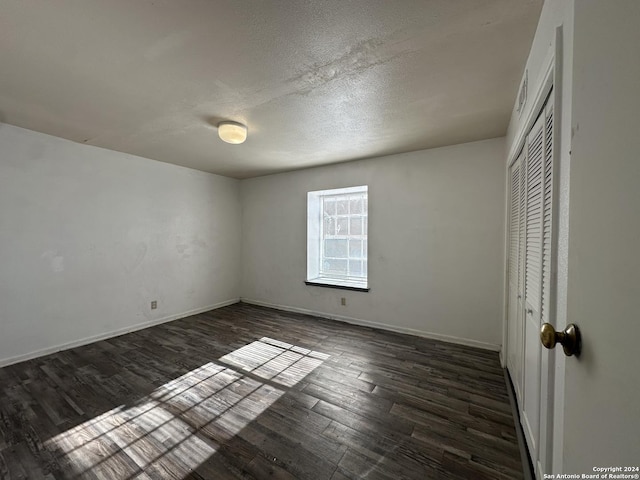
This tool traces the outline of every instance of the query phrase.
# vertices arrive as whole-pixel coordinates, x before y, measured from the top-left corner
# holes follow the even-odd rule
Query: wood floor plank
[[[473,348],[240,303],[0,369],[0,478],[161,480],[165,479],[381,479],[522,479],[519,452],[503,373],[496,353]]]

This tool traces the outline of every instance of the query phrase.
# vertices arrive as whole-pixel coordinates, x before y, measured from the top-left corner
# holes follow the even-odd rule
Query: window
[[[307,284],[358,290],[368,290],[367,266],[368,196],[368,187],[363,185],[355,187],[309,192],[307,202]]]

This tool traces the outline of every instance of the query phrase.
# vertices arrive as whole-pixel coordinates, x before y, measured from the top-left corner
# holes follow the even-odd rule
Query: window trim
[[[309,286],[315,286],[329,288],[347,290],[352,291],[367,292],[371,291],[369,287],[361,287],[342,285],[337,285],[315,281],[306,280],[304,283]]]
[[[305,284],[308,285],[357,291],[369,291],[368,266],[368,207],[366,216],[367,220],[366,231],[362,234],[364,243],[361,252],[365,256],[362,260],[362,268],[367,267],[366,276],[362,277],[342,275],[329,275],[321,273],[321,265],[323,250],[322,244],[324,223],[323,214],[323,202],[325,197],[355,194],[366,194],[368,199],[368,185],[313,191],[307,193],[307,267]],[[350,211],[346,216],[351,219]],[[350,255],[347,253],[347,263]],[[347,240],[350,234],[346,234]]]

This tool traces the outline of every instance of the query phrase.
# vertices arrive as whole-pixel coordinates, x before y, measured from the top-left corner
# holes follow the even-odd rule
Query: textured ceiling
[[[2,0],[0,7],[0,121],[84,143],[239,178],[356,159],[473,141],[504,135],[542,4],[541,0],[292,0],[288,1],[228,0]],[[227,145],[218,139],[215,125],[224,118],[248,124],[249,138],[243,145]]]

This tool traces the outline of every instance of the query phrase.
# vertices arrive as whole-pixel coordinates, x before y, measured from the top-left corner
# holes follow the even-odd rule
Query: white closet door
[[[544,193],[544,169],[545,165],[544,134],[544,115],[540,115],[527,138],[526,194],[525,249],[525,288],[524,355],[524,387],[522,403],[521,421],[531,457],[537,460],[538,454],[540,425],[541,359],[541,345],[539,337],[541,322],[542,272]]]
[[[521,313],[523,309],[522,292],[521,244],[520,239],[521,222],[524,209],[524,195],[520,195],[524,188],[523,182],[524,176],[525,153],[523,152],[509,169],[510,189],[509,228],[509,245],[508,276],[509,286],[508,309],[508,332],[507,365],[511,374],[518,400],[521,400],[522,392],[523,363],[522,359],[523,349],[523,330]]]
[[[549,101],[544,111],[544,162],[543,185],[542,259],[541,272],[541,323],[547,322],[555,325],[555,289],[551,287],[555,285],[556,267],[557,262],[553,245],[553,230],[554,176],[553,154],[554,146],[554,129],[553,102]],[[535,466],[538,473],[550,471],[551,467],[553,428],[553,381],[554,377],[553,368],[553,352],[547,352],[541,347],[540,426],[539,436],[538,461]]]
[[[508,328],[507,365],[515,388],[520,417],[528,449],[536,470],[540,469],[541,454],[545,456],[544,450],[548,448],[549,425],[541,423],[541,419],[548,417],[549,375],[542,375],[543,368],[548,369],[548,361],[542,355],[542,346],[540,340],[540,329],[543,322],[553,323],[554,296],[553,281],[555,268],[552,245],[553,205],[553,133],[554,129],[553,102],[549,99],[525,140],[522,153],[508,170],[510,182],[508,276]]]
[[[552,267],[552,222],[553,192],[553,130],[554,126],[553,109],[552,103],[545,108],[544,159],[543,206],[542,261],[542,280],[541,317],[542,323],[548,322],[552,322],[551,314],[551,310],[553,303],[551,287]]]
[[[519,364],[519,367],[515,375],[516,395],[519,405],[522,405],[524,392],[524,327],[525,295],[524,291],[525,285],[525,267],[526,223],[526,178],[528,159],[528,151],[525,143],[520,171],[519,202],[519,210],[520,208],[518,235],[518,287],[516,320],[516,333],[518,340],[517,352]]]

